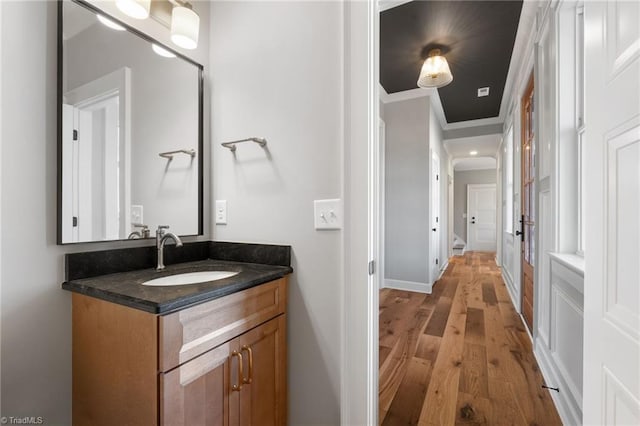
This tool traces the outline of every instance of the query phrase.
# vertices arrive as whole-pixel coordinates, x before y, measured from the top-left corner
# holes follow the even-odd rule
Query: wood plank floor
[[[462,256],[453,257],[444,275],[436,282],[431,295],[383,288],[380,295],[379,398],[379,417],[381,425],[562,425],[548,390],[542,388],[543,379],[533,355],[531,343],[523,324],[515,310],[494,260],[494,253],[470,252]]]

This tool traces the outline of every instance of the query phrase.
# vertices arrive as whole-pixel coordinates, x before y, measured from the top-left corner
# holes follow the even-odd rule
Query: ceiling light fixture
[[[98,13],[97,18],[103,25],[104,25],[111,29],[118,31],[125,31],[124,27],[109,19],[99,14]]]
[[[419,78],[417,82],[417,86],[423,88],[439,88],[447,85],[453,81],[453,77],[450,70],[448,63],[445,57],[441,55],[440,49],[434,49],[429,52],[429,56],[425,61],[422,67]]]
[[[149,17],[150,11],[151,0],[116,0],[116,5],[120,11],[124,13],[128,16],[137,19],[145,19]]]
[[[468,153],[472,156],[474,156],[478,154],[479,153],[475,150],[471,151]]]
[[[176,56],[175,54],[160,46],[154,43],[152,45],[152,50],[157,54],[160,56],[167,58],[175,58]]]
[[[173,43],[182,48],[191,50],[196,48],[198,43],[199,29],[199,16],[191,9],[187,3],[175,6],[172,11],[171,28],[171,39]]]

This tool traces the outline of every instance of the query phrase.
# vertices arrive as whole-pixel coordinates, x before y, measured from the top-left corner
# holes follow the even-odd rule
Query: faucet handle
[[[166,229],[170,229],[168,225],[160,225],[157,227],[156,234],[157,238],[160,238],[164,236],[165,232]]]

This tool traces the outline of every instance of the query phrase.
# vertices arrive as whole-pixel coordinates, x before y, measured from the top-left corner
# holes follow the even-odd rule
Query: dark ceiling
[[[451,123],[498,116],[513,49],[523,1],[414,1],[382,12],[380,16],[380,82],[388,94],[415,89],[422,64],[431,48],[440,47],[450,66],[453,77],[452,83],[438,90],[447,122]],[[490,87],[489,96],[477,98],[477,88]]]

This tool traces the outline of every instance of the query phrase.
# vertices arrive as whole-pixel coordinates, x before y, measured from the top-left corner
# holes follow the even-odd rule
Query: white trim
[[[1,195],[2,193],[2,181],[1,177],[2,163],[2,149],[3,145],[2,130],[3,129],[2,122],[2,102],[0,102],[0,199],[2,199]],[[2,302],[2,260],[2,246],[1,242],[2,240],[0,237],[0,319],[2,316]],[[0,61],[2,61],[2,33],[2,18],[3,2],[0,2]],[[2,67],[0,67],[0,99],[4,99],[2,97]],[[2,413],[2,403],[1,390],[2,386],[0,386],[0,413]],[[2,225],[1,208],[0,211],[0,235],[2,232]],[[2,363],[1,360],[1,350],[0,353],[0,378],[2,377],[1,368]],[[0,342],[2,342],[2,327],[0,327]]]
[[[438,93],[436,89],[429,89],[419,88],[388,94],[384,88],[380,83],[379,85],[380,100],[384,103],[390,103],[425,97],[431,96]]]
[[[381,12],[410,2],[413,0],[377,0],[377,2],[379,6],[379,12]]]
[[[378,279],[380,288],[384,287],[385,265],[385,231],[386,233],[385,221],[386,191],[385,192],[386,172],[385,166],[386,138],[386,124],[382,118],[379,118],[379,155],[378,159],[379,163],[379,175],[378,179],[379,185],[378,214],[379,228],[378,243],[379,241],[378,257],[376,264]]]
[[[346,425],[378,425],[378,345],[379,289],[367,272],[367,263],[372,250],[370,214],[374,207],[369,193],[371,162],[370,150],[376,145],[379,115],[378,68],[378,56],[379,14],[376,2],[349,2],[342,3],[344,14],[343,54],[344,66],[344,100],[343,181],[344,210],[343,255],[344,280],[341,310],[343,319],[341,353],[340,423]]]
[[[432,292],[433,283],[427,283],[417,282],[398,280],[388,279],[384,279],[384,288],[387,288],[399,290],[417,292],[422,293],[431,294]]]
[[[447,123],[439,94],[436,89],[417,88],[394,93],[388,94],[382,85],[379,83],[380,99],[384,104],[397,102],[424,97],[429,97],[430,101],[440,125],[443,131],[497,124],[502,124],[503,120],[501,116],[453,123]]]
[[[582,424],[582,411],[578,405],[582,400],[581,396],[573,395],[571,388],[557,369],[559,367],[540,339],[536,339],[535,347],[533,352],[543,377],[545,384],[549,386],[561,388],[560,392],[550,390],[548,391],[554,402],[556,408],[563,424],[570,425],[578,425]],[[570,401],[572,396],[574,402]]]
[[[561,253],[549,252],[548,254],[552,260],[554,260],[573,271],[580,276],[584,278],[585,262],[584,257],[576,254],[570,253]]]

